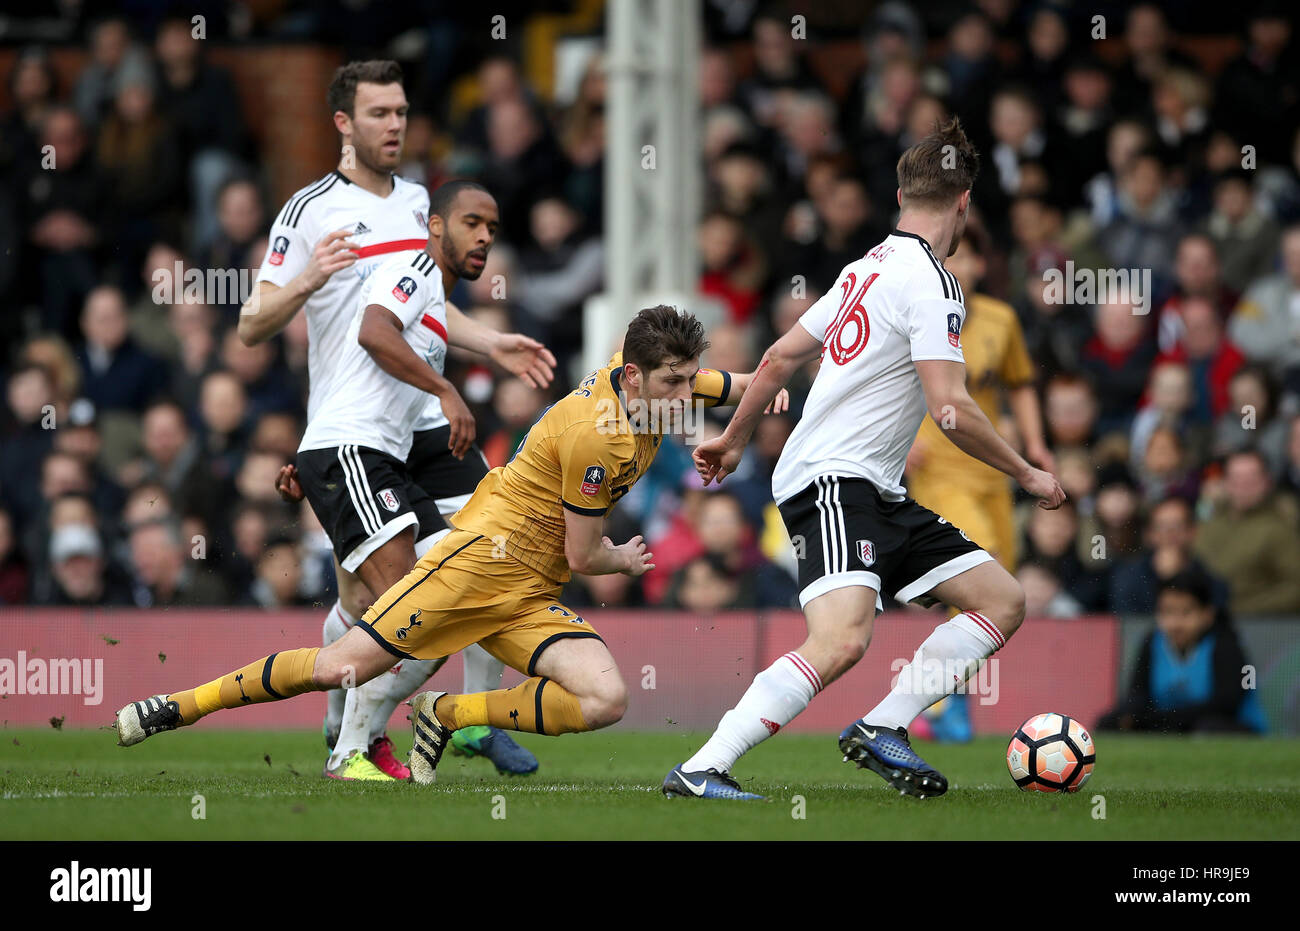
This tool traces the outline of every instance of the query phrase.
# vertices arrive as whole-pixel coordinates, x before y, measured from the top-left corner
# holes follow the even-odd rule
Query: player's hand
[[[764,409],[764,414],[781,414],[786,412],[789,408],[790,399],[788,390],[782,387],[771,403]]]
[[[288,503],[297,503],[303,501],[304,493],[298,478],[298,473],[295,464],[287,464],[281,468],[278,474],[275,487],[281,498]]]
[[[504,369],[518,377],[531,387],[542,390],[552,382],[556,360],[551,351],[538,341],[517,333],[501,334],[490,354],[490,358]]]
[[[341,229],[328,234],[317,243],[309,260],[301,275],[308,287],[313,291],[320,290],[334,273],[351,266],[359,259],[355,251],[359,246],[347,237],[351,234],[351,230]]]
[[[1056,509],[1064,502],[1066,495],[1054,475],[1048,472],[1031,467],[1020,480],[1021,487],[1031,494],[1040,499],[1037,505],[1045,509]]]
[[[646,545],[641,535],[637,535],[621,546],[615,546],[607,536],[602,538],[603,543],[612,550],[625,555],[628,563],[626,568],[619,570],[624,574],[634,577],[639,577],[654,568],[653,554],[646,551]]]
[[[476,423],[466,404],[454,388],[439,396],[443,412],[450,424],[449,448],[456,459],[462,459],[473,443],[476,435]]]
[[[692,458],[705,487],[716,479],[719,486],[725,476],[735,471],[743,454],[743,444],[734,447],[724,435],[698,445],[692,452]]]

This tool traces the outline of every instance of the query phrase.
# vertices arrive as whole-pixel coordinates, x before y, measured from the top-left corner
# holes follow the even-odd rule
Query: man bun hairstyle
[[[692,314],[680,311],[672,306],[663,304],[641,310],[628,326],[623,345],[623,360],[634,364],[643,371],[648,372],[666,363],[698,358],[709,346],[702,323]]]
[[[401,67],[396,61],[388,60],[351,61],[336,70],[327,91],[327,101],[331,114],[341,111],[345,113],[351,118],[355,116],[354,109],[357,85],[361,83],[383,84],[402,83],[403,75]]]
[[[979,155],[965,133],[958,118],[954,116],[945,123],[936,122],[933,132],[906,150],[897,162],[897,177],[904,207],[939,208],[949,207],[964,191],[971,189],[979,170]]]

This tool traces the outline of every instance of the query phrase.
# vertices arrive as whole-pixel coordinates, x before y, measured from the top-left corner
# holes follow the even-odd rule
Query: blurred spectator
[[[1153,140],[1151,132],[1145,124],[1135,119],[1122,119],[1109,125],[1105,143],[1106,163],[1104,169],[1089,180],[1084,190],[1084,195],[1089,207],[1089,217],[1094,227],[1103,228],[1118,218],[1120,210],[1120,180],[1137,154],[1150,146]]]
[[[1288,227],[1281,239],[1281,272],[1263,277],[1252,283],[1233,313],[1228,325],[1231,339],[1251,360],[1269,365],[1277,376],[1284,378],[1291,391],[1300,391],[1300,316],[1294,309],[1300,305],[1300,225]]]
[[[760,300],[761,288],[766,272],[763,256],[739,220],[724,213],[716,212],[705,217],[700,224],[698,238],[701,267],[701,276],[698,289],[701,294],[713,296],[723,301],[733,321],[744,323],[751,317]]]
[[[1054,112],[1061,103],[1063,87],[1068,83],[1070,57],[1070,29],[1064,11],[1048,6],[1040,6],[1031,13],[1025,35],[1025,52],[1020,65],[1010,76],[1013,81],[1034,91],[1040,108],[1047,113]],[[992,51],[992,35],[990,26],[990,54]]]
[[[1172,67],[1166,70],[1157,78],[1152,94],[1156,133],[1168,153],[1189,173],[1199,171],[1204,162],[1209,133],[1209,115],[1210,89],[1206,81],[1193,69]]]
[[[1073,618],[1083,613],[1083,609],[1077,600],[1064,591],[1060,580],[1048,565],[1038,561],[1030,561],[1022,564],[1015,575],[1024,590],[1026,604],[1025,609],[1027,618]]]
[[[45,171],[33,162],[22,178],[25,200],[18,207],[32,252],[29,260],[33,274],[16,279],[30,289],[27,296],[38,298],[41,327],[71,339],[75,334],[75,319],[84,297],[100,279],[94,256],[101,240],[100,224],[105,218],[108,197],[102,176],[88,151],[87,133],[74,110],[61,106],[53,108],[44,119],[40,143],[51,148],[55,170]]]
[[[260,192],[253,181],[237,176],[227,179],[215,192],[215,229],[207,236],[208,246],[197,253],[201,267],[219,272],[231,269],[241,270],[261,262],[262,250],[255,248],[266,231],[267,224]],[[238,287],[226,287],[226,301],[220,306],[228,313],[227,320],[234,320],[246,295],[240,294]]]
[[[664,603],[665,607],[705,614],[725,610],[751,609],[755,607],[753,590],[745,585],[739,573],[729,567],[723,558],[715,554],[706,554],[694,557],[674,575],[671,587]]]
[[[1217,457],[1223,457],[1233,452],[1252,447],[1258,450],[1267,462],[1271,473],[1276,476],[1281,474],[1286,457],[1288,425],[1277,414],[1276,391],[1266,370],[1258,366],[1246,365],[1236,371],[1228,384],[1229,403],[1215,424],[1212,453]]]
[[[1151,369],[1144,403],[1135,416],[1130,435],[1130,468],[1140,470],[1146,454],[1148,442],[1155,431],[1163,427],[1181,431],[1191,429],[1193,424],[1190,414],[1193,403],[1192,377],[1187,364],[1171,361],[1162,361]]]
[[[1171,282],[1175,247],[1179,225],[1174,196],[1168,184],[1167,167],[1154,149],[1145,149],[1134,154],[1120,170],[1114,218],[1099,231],[1098,244],[1112,267],[1150,269],[1157,294],[1163,292]]]
[[[268,542],[259,554],[256,565],[256,577],[248,593],[249,602],[266,609],[291,607],[308,605],[311,601],[299,594],[299,587],[302,577],[302,566],[297,547],[293,540],[285,537],[276,537]]]
[[[1150,100],[1155,82],[1172,67],[1197,68],[1197,63],[1174,48],[1165,12],[1158,4],[1142,3],[1132,8],[1126,17],[1123,39],[1128,57],[1119,75],[1117,99],[1129,113],[1140,113]]]
[[[1139,401],[1142,396],[1153,360],[1157,354],[1155,342],[1147,332],[1147,317],[1139,315],[1131,301],[1125,297],[1119,297],[1097,306],[1095,313],[1095,334],[1084,347],[1081,363],[1082,370],[1088,377],[1098,401],[1097,432],[1128,432]]]
[[[522,231],[529,228],[528,220],[532,206],[543,192],[554,190],[562,181],[565,168],[564,159],[550,132],[527,103],[521,99],[509,98],[492,104],[487,113],[487,153],[480,177],[480,182],[492,192],[498,204],[502,229],[511,231],[517,242],[522,240]]]
[[[116,77],[112,108],[101,126],[95,150],[105,189],[105,232],[113,244],[113,262],[118,281],[128,280],[139,267],[151,243],[162,237],[176,238],[180,229],[184,165],[176,145],[175,128],[158,112],[153,74],[147,71],[139,74],[123,73]]]
[[[228,603],[229,594],[219,577],[201,560],[191,559],[175,523],[152,521],[132,529],[129,540],[131,563],[134,575],[133,600],[135,605],[142,608],[214,605]]]
[[[500,382],[496,388],[494,410],[501,423],[500,428],[483,440],[481,448],[491,467],[503,466],[513,455],[528,432],[539,417],[545,402],[545,396],[540,390],[531,387],[518,378],[509,378]]]
[[[819,84],[808,68],[802,50],[805,44],[793,39],[789,20],[773,11],[760,14],[753,23],[754,73],[740,87],[739,94],[748,111],[761,126],[775,126],[779,119],[779,99],[783,92],[798,92],[821,89]]]
[[[1214,240],[1202,233],[1189,233],[1179,240],[1176,253],[1174,294],[1161,307],[1158,318],[1158,339],[1161,352],[1170,352],[1182,341],[1185,331],[1182,319],[1182,301],[1194,298],[1205,299],[1224,319],[1237,302],[1238,293],[1222,284],[1217,249]]]
[[[1099,470],[1093,502],[1093,514],[1081,534],[1081,558],[1091,559],[1090,571],[1104,571],[1137,552],[1140,545],[1139,511],[1141,500],[1138,487],[1126,466],[1121,463],[1112,463]]]
[[[0,493],[6,506],[20,528],[28,523],[39,501],[39,477],[32,464],[41,461],[53,445],[53,429],[57,424],[58,411],[54,405],[54,390],[52,380],[47,370],[35,364],[25,364],[12,369],[7,381],[7,407],[3,440],[0,444]]]
[[[219,202],[222,185],[239,170],[244,151],[246,130],[233,79],[226,71],[204,60],[200,41],[194,35],[189,16],[165,19],[159,26],[155,41],[158,73],[159,111],[174,129],[173,138],[182,164],[188,167],[188,185],[193,211],[192,241],[199,255],[215,239],[219,225],[224,236],[232,233],[222,212],[232,208]]]
[[[247,403],[244,415],[245,423],[250,424],[263,414],[268,412],[285,413],[298,413],[304,407],[299,386],[283,367],[275,365],[280,344],[278,340],[268,340],[248,347],[240,338],[237,329],[232,326],[223,333],[220,344],[220,359],[224,369],[237,377],[243,389]]]
[[[58,77],[48,53],[40,47],[29,47],[19,51],[8,79],[9,94],[13,109],[0,124],[0,169],[16,163],[28,164],[39,159],[39,142],[42,125],[58,98]]]
[[[1186,498],[1171,495],[1155,504],[1148,514],[1144,530],[1144,550],[1116,566],[1110,578],[1108,610],[1122,614],[1152,614],[1156,607],[1156,595],[1163,582],[1189,570],[1204,574],[1210,587],[1212,602],[1217,608],[1227,608],[1229,592],[1226,582],[1209,572],[1193,552],[1196,535],[1196,522],[1192,502]]]
[[[1263,732],[1268,727],[1255,691],[1242,686],[1242,670],[1249,664],[1226,613],[1215,609],[1206,577],[1192,570],[1185,570],[1161,581],[1155,609],[1156,629],[1143,641],[1128,689],[1116,709],[1104,716],[1099,723],[1100,730],[1131,730],[1181,733],[1200,732]]]
[[[1072,201],[1082,201],[1087,183],[1107,169],[1107,131],[1114,118],[1112,103],[1112,75],[1099,60],[1089,55],[1076,55],[1068,61],[1064,74],[1064,99],[1058,103],[1054,111],[1062,146],[1068,147],[1072,157],[1065,167],[1066,176],[1060,185]],[[1045,8],[1034,20],[1044,16],[1047,22],[1061,23],[1058,12]],[[1044,87],[1052,86],[1026,80],[1029,86]],[[1041,27],[1053,32],[1057,26]]]
[[[1143,503],[1149,504],[1170,495],[1183,495],[1193,500],[1199,492],[1197,471],[1192,464],[1193,459],[1184,441],[1184,434],[1171,426],[1159,426],[1152,432],[1137,469],[1138,482]]]
[[[246,421],[248,402],[241,380],[228,370],[215,370],[202,379],[199,399],[200,437],[204,455],[211,463],[210,473],[217,481],[232,481],[242,460],[246,438]]]
[[[1085,611],[1105,610],[1106,572],[1086,570],[1076,550],[1076,543],[1079,533],[1078,513],[1072,500],[1068,499],[1058,509],[1050,510],[1033,507],[1026,530],[1025,562],[1038,562],[1056,576],[1065,592],[1078,602]]]
[[[1083,447],[1089,445],[1095,436],[1098,408],[1096,396],[1088,382],[1077,376],[1061,375],[1052,379],[1046,386],[1044,412],[1049,444],[1054,449],[1065,447]]]
[[[52,585],[47,596],[37,600],[42,604],[65,606],[119,606],[131,604],[130,593],[116,576],[110,573],[97,532],[93,527],[83,524],[72,524],[55,529],[50,538],[49,557]]]
[[[948,31],[947,53],[938,64],[946,79],[947,93],[955,114],[968,124],[979,125],[979,118],[987,111],[1003,72],[994,49],[995,37],[990,23],[980,11],[972,9],[959,16]],[[1037,57],[1036,51],[1042,51],[1054,60],[1062,50],[1049,48],[1050,42],[1039,42],[1036,49],[1031,40],[1026,68],[1031,71],[1052,66],[1052,61],[1044,62]],[[997,137],[998,130],[995,124],[992,130]],[[991,123],[997,124],[996,113]]]
[[[1217,122],[1238,138],[1248,138],[1256,147],[1261,161],[1285,161],[1291,130],[1300,122],[1300,78],[1293,41],[1293,10],[1286,5],[1268,0],[1255,5],[1247,21],[1247,45],[1240,56],[1225,67],[1218,80],[1215,115]]]
[[[1204,231],[1214,241],[1220,259],[1224,284],[1238,292],[1246,290],[1254,280],[1272,271],[1280,234],[1276,222],[1265,214],[1255,205],[1251,173],[1243,168],[1223,174],[1216,182],[1213,191],[1213,208],[1203,227]]]
[[[83,376],[83,393],[101,411],[124,410],[139,413],[164,388],[166,372],[161,362],[138,348],[129,334],[129,322],[124,296],[116,287],[104,285],[94,289],[87,297],[80,322],[84,340],[78,354]]]
[[[77,112],[84,123],[93,129],[98,127],[111,108],[115,89],[120,81],[138,77],[149,73],[150,65],[147,51],[133,40],[127,21],[123,18],[107,18],[92,26],[90,38],[90,58],[78,77],[74,95]]]
[[[1230,586],[1232,612],[1238,615],[1300,613],[1300,574],[1295,571],[1300,562],[1300,533],[1297,529],[1295,509],[1281,507],[1265,460],[1257,451],[1246,450],[1230,455],[1226,462],[1224,488],[1226,498],[1198,530],[1195,552],[1211,570],[1224,577]]]
[[[574,574],[570,584],[566,586],[561,597],[565,604],[577,609],[594,608],[632,608],[645,606],[639,580],[622,573],[612,573],[607,575],[591,576]]]
[[[1192,376],[1193,400],[1190,410],[1191,420],[1205,425],[1224,413],[1229,403],[1228,387],[1232,377],[1245,361],[1243,355],[1225,335],[1222,319],[1208,299],[1198,297],[1185,299],[1181,306],[1183,333],[1181,342],[1169,351],[1158,355],[1154,364],[1159,365],[1169,361],[1186,363]]]
[[[605,255],[601,241],[586,235],[581,226],[581,216],[561,197],[547,197],[536,201],[530,212],[532,245],[520,251],[517,305],[520,311],[518,323],[520,331],[545,343],[555,354],[561,371],[565,371],[567,359],[580,352],[582,345],[583,302],[601,289],[604,283]]]

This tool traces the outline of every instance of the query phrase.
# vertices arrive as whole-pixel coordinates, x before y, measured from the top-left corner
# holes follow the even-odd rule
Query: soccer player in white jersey
[[[905,496],[901,480],[908,451],[927,411],[960,449],[1014,478],[1046,508],[1058,508],[1066,496],[1054,476],[1027,463],[1000,436],[967,392],[960,336],[965,313],[961,288],[942,263],[956,249],[965,226],[979,157],[955,118],[903,153],[897,165],[900,217],[894,233],[842,270],[838,281],[769,351],[723,435],[696,448],[693,459],[706,485],[735,470],[759,414],[796,368],[822,357],[801,420],[789,438],[773,474],[773,494],[792,539],[803,543],[798,582],[808,633],[806,641],[761,672],[700,751],[668,773],[661,789],[667,796],[749,800],[761,797],[742,790],[729,773],[740,756],[795,718],[821,689],[852,667],[866,651],[883,591],[903,602],[948,603],[961,611],[926,637],[885,698],[841,733],[838,743],[846,761],[871,769],[904,794],[925,798],[944,794],[948,781],[912,750],[905,730],[924,709],[957,689],[1017,629],[1024,617],[1024,592],[1012,576],[957,528]]]
[[[368,280],[378,266],[395,253],[423,249],[429,237],[430,198],[423,187],[395,176],[405,132],[407,106],[399,66],[391,61],[352,62],[337,71],[326,96],[343,146],[338,168],[291,197],[275,220],[255,293],[240,313],[239,334],[250,345],[273,337],[300,309],[306,313],[309,333],[309,426],[337,381],[347,382],[352,374],[341,364],[348,327]],[[386,509],[391,498],[358,499],[358,505],[374,533],[347,551],[357,558],[335,560],[340,593],[323,626],[326,645],[343,635],[374,599],[415,562],[410,537],[418,532],[417,544],[424,550],[444,525],[433,497],[420,489],[394,513]],[[510,335],[493,334],[449,307],[455,332],[473,328],[482,347],[514,373],[531,379],[541,345]],[[337,774],[345,778],[404,778],[407,769],[396,758],[382,729],[387,716],[374,715],[372,726],[378,729],[365,753]],[[407,691],[389,699],[394,706],[437,667],[431,663],[404,664],[386,683],[392,692]],[[330,692],[325,731],[332,748],[348,717],[344,691]],[[468,412],[458,397],[453,404],[459,423],[455,454],[464,457],[472,438],[472,419],[464,442]],[[501,673],[479,663],[479,681],[466,681],[466,692],[496,687]],[[467,274],[477,277],[486,249],[481,245],[469,249],[483,253],[466,259]],[[297,488],[297,475],[292,467],[281,476],[281,488]],[[448,445],[452,428],[436,399],[429,400],[446,429]],[[371,482],[370,490],[376,497],[386,489]],[[413,526],[409,515],[413,510],[420,516]],[[538,376],[549,382],[549,371]]]

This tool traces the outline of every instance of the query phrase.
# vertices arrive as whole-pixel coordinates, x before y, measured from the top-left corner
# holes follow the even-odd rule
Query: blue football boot
[[[839,739],[839,746],[846,762],[851,761],[878,774],[901,793],[923,799],[944,794],[948,787],[947,779],[917,755],[910,745],[906,730],[870,726],[858,719],[842,732]]]
[[[531,752],[517,743],[505,732],[497,728],[479,725],[462,728],[452,733],[451,748],[453,755],[471,757],[480,756],[490,761],[501,775],[528,775],[537,771],[540,763]]]
[[[766,800],[764,796],[744,791],[729,774],[720,772],[712,768],[702,772],[684,773],[679,765],[667,775],[662,785],[662,792],[667,798],[686,797],[736,800],[741,801]]]

